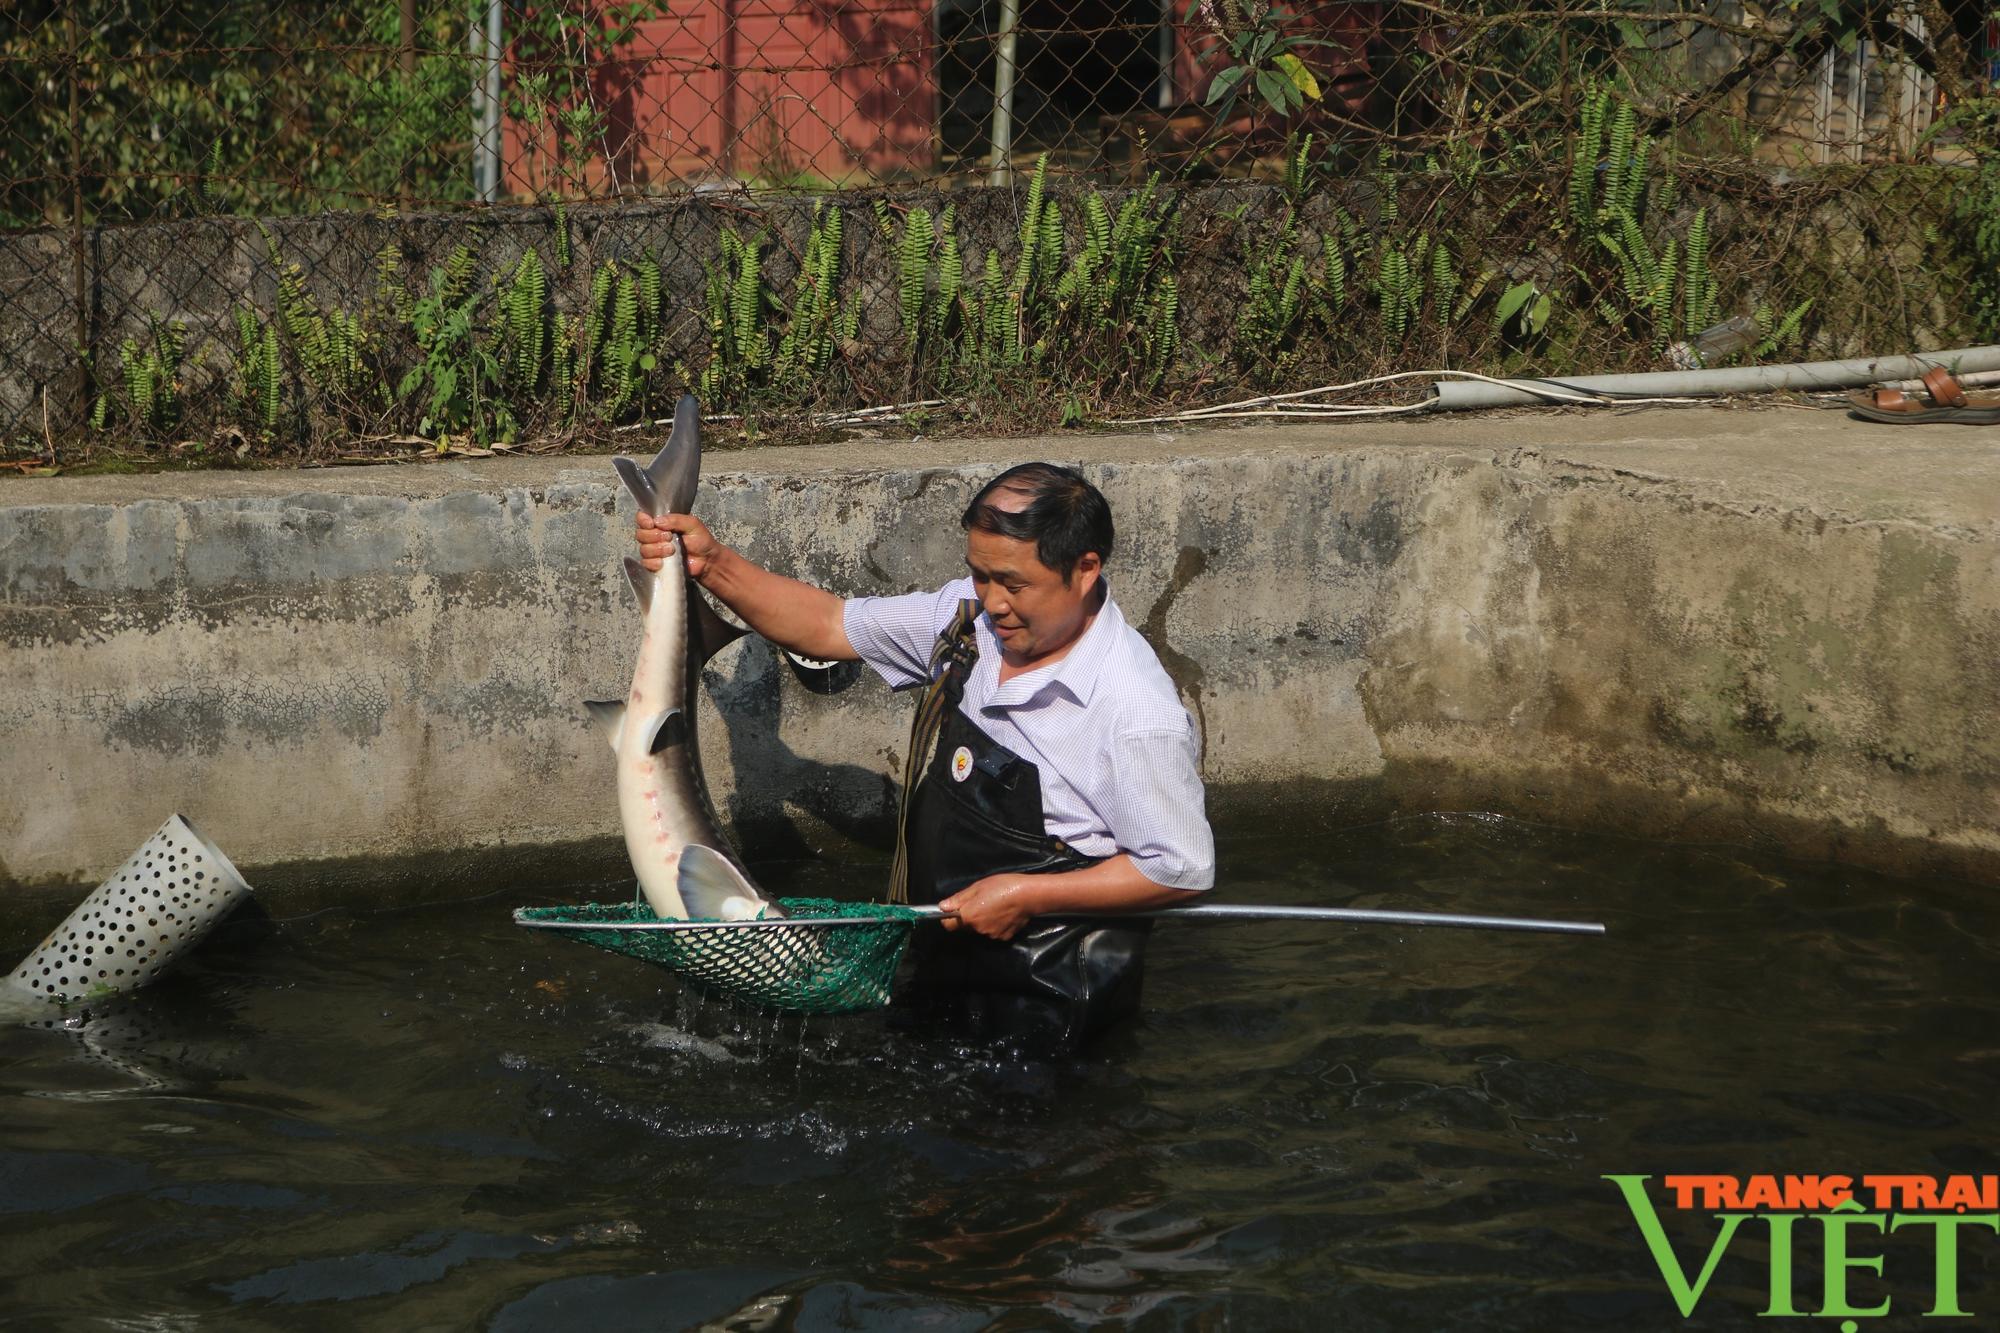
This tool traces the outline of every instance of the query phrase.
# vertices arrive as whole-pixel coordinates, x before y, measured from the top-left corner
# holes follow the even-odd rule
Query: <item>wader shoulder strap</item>
[[[938,637],[930,659],[930,682],[922,695],[913,722],[902,778],[902,791],[897,820],[897,848],[888,894],[891,903],[908,902],[908,824],[914,791],[927,766],[948,709],[956,707],[963,692],[964,683],[978,652],[974,627],[982,605],[977,599],[961,600],[952,620]]]

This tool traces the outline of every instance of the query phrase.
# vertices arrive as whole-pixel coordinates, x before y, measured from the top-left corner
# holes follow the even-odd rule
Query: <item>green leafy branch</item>
[[[1187,10],[1188,21],[1205,27],[1218,39],[1231,62],[1211,79],[1203,104],[1214,108],[1218,122],[1229,121],[1239,101],[1248,93],[1272,113],[1288,117],[1323,97],[1318,82],[1299,53],[1311,48],[1331,45],[1325,40],[1298,36],[1291,30],[1298,17],[1286,7],[1263,0],[1193,0]]]

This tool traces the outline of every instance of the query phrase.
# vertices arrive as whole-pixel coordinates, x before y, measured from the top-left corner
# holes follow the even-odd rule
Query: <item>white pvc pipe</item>
[[[1819,391],[1866,386],[1894,380],[1916,379],[1932,368],[1944,366],[1960,374],[2000,371],[2000,344],[1896,356],[1725,369],[1575,376],[1560,379],[1512,380],[1500,384],[1481,381],[1439,381],[1434,385],[1436,409],[1445,411],[1566,402],[1614,402],[1621,397],[1702,397],[1782,391]]]

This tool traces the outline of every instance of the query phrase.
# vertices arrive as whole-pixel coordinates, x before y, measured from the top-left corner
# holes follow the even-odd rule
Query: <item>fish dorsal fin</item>
[[[682,849],[678,864],[677,889],[691,919],[730,920],[753,920],[784,916],[727,856],[706,846],[691,844]]]
[[[696,665],[704,664],[724,648],[749,632],[746,628],[731,624],[723,619],[709,604],[705,597],[691,592],[692,630],[695,641],[691,646]]]
[[[669,513],[690,512],[700,472],[699,406],[693,395],[684,395],[678,402],[668,440],[651,462],[643,468],[629,458],[614,458],[613,465],[642,511],[656,517]]]
[[[622,700],[585,700],[585,707],[591,717],[604,731],[615,754],[618,750],[620,734],[627,704]]]
[[[629,556],[624,558],[623,565],[625,573],[643,614],[649,613],[653,591],[658,576],[650,571],[639,561]]]

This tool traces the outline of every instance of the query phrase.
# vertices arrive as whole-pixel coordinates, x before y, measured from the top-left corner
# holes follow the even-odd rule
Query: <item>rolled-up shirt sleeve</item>
[[[1102,811],[1114,843],[1149,880],[1166,887],[1193,891],[1213,888],[1215,869],[1214,839],[1206,816],[1195,738],[1191,726],[1179,729],[1152,728],[1118,733],[1111,751],[1116,780],[1109,785],[1108,808]]]
[[[939,590],[894,596],[851,598],[843,606],[843,627],[852,647],[863,661],[881,675],[892,689],[901,689],[927,682],[931,655],[940,630],[948,623],[958,600],[971,595],[970,579],[962,579]]]

